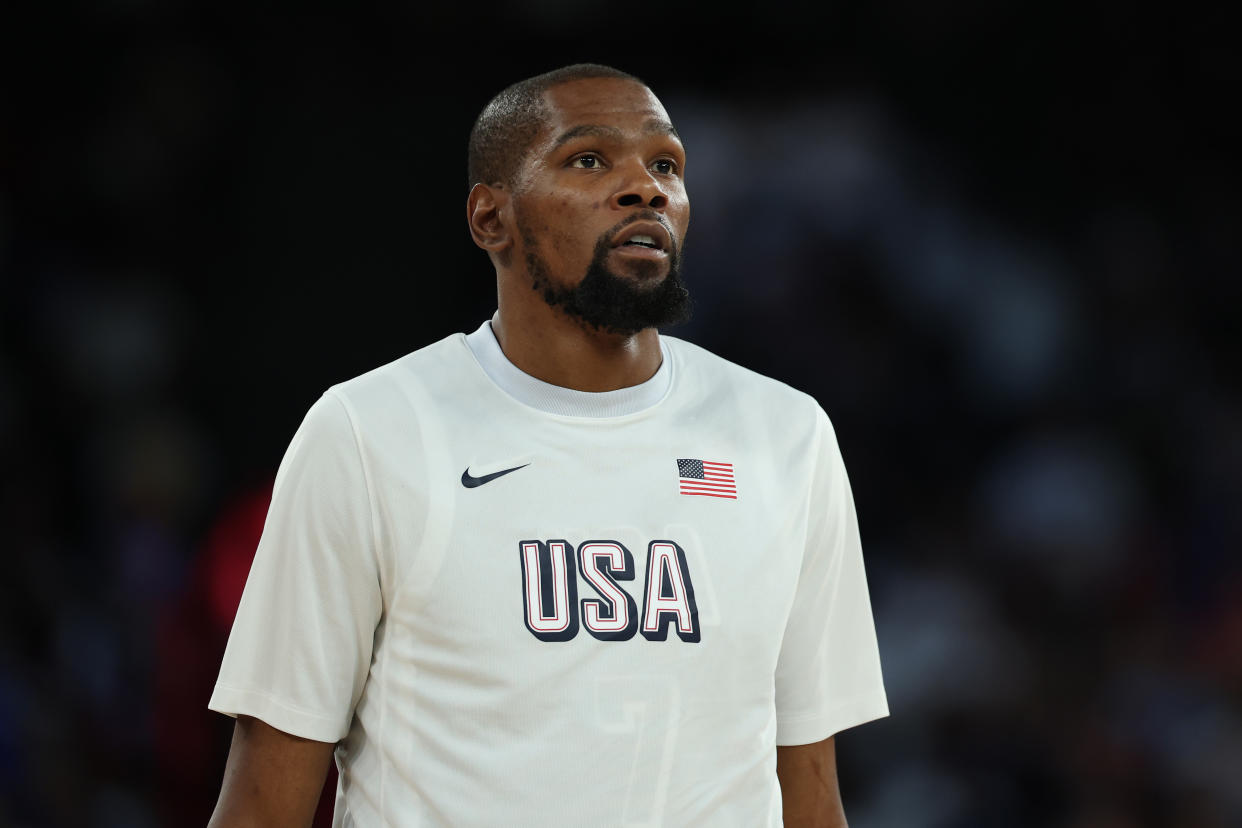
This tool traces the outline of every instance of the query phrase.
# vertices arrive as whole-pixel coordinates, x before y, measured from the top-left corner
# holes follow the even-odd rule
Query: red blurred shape
[[[232,731],[232,722],[206,707],[261,534],[273,490],[269,483],[241,494],[228,503],[208,532],[180,601],[164,609],[156,634],[156,660],[153,735],[159,781],[161,817],[166,826],[207,823],[218,795]],[[315,828],[330,828],[338,773],[333,765],[329,772],[314,823]]]

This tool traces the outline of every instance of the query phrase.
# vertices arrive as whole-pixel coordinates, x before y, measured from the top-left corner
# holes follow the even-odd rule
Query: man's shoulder
[[[661,335],[690,377],[702,383],[706,388],[733,394],[741,394],[767,405],[776,405],[793,410],[819,409],[819,404],[812,396],[782,381],[731,361],[701,346],[677,337]]]
[[[462,369],[469,364],[470,357],[463,333],[454,333],[354,377],[334,384],[327,389],[327,393],[336,396],[349,404],[358,405],[381,404],[396,394],[404,394],[416,387],[426,387],[462,374]]]

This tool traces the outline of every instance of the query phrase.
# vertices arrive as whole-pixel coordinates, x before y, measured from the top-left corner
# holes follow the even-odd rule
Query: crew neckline
[[[590,392],[558,386],[536,378],[524,372],[512,363],[503,352],[492,328],[492,320],[487,320],[475,331],[465,336],[465,341],[484,372],[500,390],[519,402],[550,414],[568,416],[598,418],[623,416],[640,412],[655,405],[666,395],[672,384],[672,361],[663,337],[660,342],[662,360],[660,366],[651,378],[635,386],[604,392]]]

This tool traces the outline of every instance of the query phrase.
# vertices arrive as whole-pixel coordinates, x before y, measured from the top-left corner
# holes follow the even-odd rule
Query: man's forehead
[[[609,123],[584,123],[569,127],[558,133],[551,131],[550,137],[553,149],[581,137],[598,137],[619,140],[625,136],[625,130]],[[680,138],[670,121],[659,118],[649,118],[641,123],[636,130],[640,135],[669,136]]]
[[[573,81],[552,87],[545,92],[547,136],[559,144],[570,139],[562,137],[569,133],[582,134],[599,134],[612,128],[618,130],[636,130],[646,134],[678,135],[662,104],[648,88],[634,81],[615,78],[592,78]]]

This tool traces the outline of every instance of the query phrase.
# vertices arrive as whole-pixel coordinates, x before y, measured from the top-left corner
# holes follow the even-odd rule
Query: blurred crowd
[[[852,23],[882,55],[908,49],[905,73],[851,56],[823,63],[814,83],[779,85],[783,70],[716,72],[710,61],[649,67],[608,40],[597,54],[537,49],[510,72],[432,81],[432,58],[410,54],[380,18],[322,19],[277,44],[181,13],[138,15],[121,3],[62,31],[57,53],[30,56],[0,134],[0,501],[6,565],[0,593],[0,827],[204,825],[218,790],[232,724],[205,707],[285,444],[322,389],[455,331],[470,331],[493,309],[492,274],[461,225],[465,137],[474,114],[501,83],[578,58],[608,61],[651,80],[686,141],[693,220],[685,261],[696,317],[671,332],[815,395],[834,421],[855,489],[892,717],[840,735],[837,756],[853,828],[1208,828],[1242,825],[1242,389],[1234,317],[1242,303],[1242,217],[1232,135],[1181,91],[1222,60],[1204,26],[1155,43],[1157,21],[1106,49],[1081,32],[1064,61],[1024,63],[1043,43],[1006,40],[1001,20],[986,34],[888,2],[911,17],[893,32]],[[546,2],[532,16],[533,25],[564,5]]]

